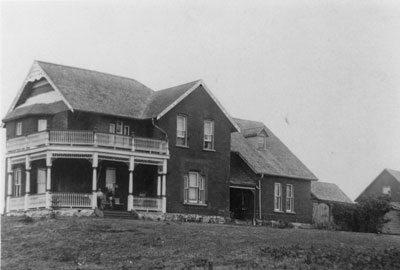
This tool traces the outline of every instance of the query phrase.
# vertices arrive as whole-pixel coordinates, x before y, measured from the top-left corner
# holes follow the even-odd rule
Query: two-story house
[[[237,125],[201,80],[159,91],[154,91],[135,80],[89,70],[35,61],[3,122],[7,132],[6,153],[7,174],[6,189],[6,212],[42,208],[61,207],[94,208],[101,206],[117,208],[179,213],[191,213],[209,215],[229,215],[230,133],[240,130]]]

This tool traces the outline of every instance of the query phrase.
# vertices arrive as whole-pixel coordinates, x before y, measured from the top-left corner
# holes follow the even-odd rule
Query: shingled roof
[[[138,119],[144,119],[159,118],[170,109],[200,86],[204,88],[226,116],[237,131],[238,129],[237,125],[201,80],[194,81],[173,87],[158,91],[154,91],[136,80],[128,78],[90,70],[56,64],[40,61],[35,61],[31,69],[33,73],[38,71],[44,75],[51,85],[61,96],[67,109],[88,112],[105,114]],[[9,112],[3,120],[7,121],[16,117],[22,116],[25,111],[31,114],[40,108],[36,105],[22,110],[15,107],[20,96],[26,89],[23,87],[14,102],[12,107]],[[47,106],[40,106],[42,111]]]
[[[311,194],[317,199],[321,201],[333,202],[348,203],[352,203],[352,202],[348,197],[336,184],[323,182],[312,182],[311,185]]]
[[[262,122],[240,119],[234,119],[240,128],[241,132],[232,133],[231,138],[231,151],[238,153],[254,172],[258,174],[262,174],[280,176],[310,180],[318,180],[315,176],[266,126]],[[265,150],[258,150],[247,140],[243,134],[249,137],[249,133],[253,134],[255,129],[259,133],[262,129],[266,132],[268,136],[266,140],[267,145]]]

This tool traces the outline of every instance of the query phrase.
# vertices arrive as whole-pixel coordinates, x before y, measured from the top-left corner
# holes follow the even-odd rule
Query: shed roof
[[[54,114],[60,112],[69,110],[68,109],[68,108],[63,101],[59,101],[53,103],[47,104],[41,103],[17,108],[6,115],[6,117],[2,120],[5,121],[9,121],[21,117],[19,116],[28,115],[39,115]]]
[[[238,153],[255,173],[303,179],[308,180],[318,180],[315,176],[266,126],[262,122],[240,119],[235,119],[242,133],[241,133],[237,132],[231,135],[231,151]],[[266,142],[267,143],[266,150],[258,150],[241,134],[247,130],[253,130],[251,129],[265,130],[268,135]]]
[[[396,180],[400,182],[400,171],[395,170],[386,168],[385,170],[393,176]]]
[[[336,184],[332,183],[321,182],[313,181],[311,184],[311,194],[317,199],[323,201],[335,202],[348,203],[352,203],[352,201],[348,197]]]
[[[254,180],[250,177],[242,167],[238,166],[232,166],[231,168],[230,183],[231,185],[248,186],[252,187],[256,186],[256,184]]]

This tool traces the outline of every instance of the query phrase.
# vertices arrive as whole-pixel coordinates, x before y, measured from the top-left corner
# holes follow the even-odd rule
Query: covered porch
[[[92,209],[105,207],[109,209],[122,210],[135,210],[165,212],[166,208],[165,186],[166,158],[141,157],[133,156],[119,156],[96,152],[92,153],[69,153],[46,152],[7,158],[7,191],[6,212],[45,208],[49,209],[68,208],[87,208]]]

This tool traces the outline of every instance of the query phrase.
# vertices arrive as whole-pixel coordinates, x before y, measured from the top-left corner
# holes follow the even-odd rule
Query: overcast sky
[[[321,181],[337,183],[353,200],[384,168],[400,169],[400,1],[320,1],[298,1],[151,1],[5,2],[1,1],[1,119],[5,116],[33,61],[38,60],[91,69],[133,78],[155,90],[166,88],[201,78],[233,117],[262,121],[292,150]]]

